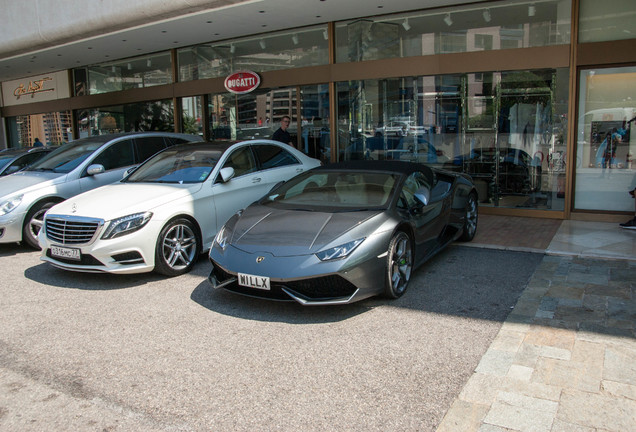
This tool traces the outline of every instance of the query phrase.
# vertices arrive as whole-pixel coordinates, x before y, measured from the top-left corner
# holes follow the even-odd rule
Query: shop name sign
[[[41,79],[33,81],[29,81],[28,86],[21,82],[15,89],[13,93],[18,101],[22,96],[26,96],[30,95],[33,99],[37,93],[50,92],[56,90],[53,88],[45,88],[45,81],[50,81],[54,79],[50,77],[46,77]]]
[[[232,93],[239,94],[243,94],[248,93],[256,89],[260,84],[260,77],[257,73],[250,71],[239,71],[227,76],[224,83],[227,90]]]
[[[54,100],[70,97],[70,86],[68,78],[68,71],[64,70],[30,77],[26,77],[1,83],[2,95],[2,102],[3,106],[14,106]]]

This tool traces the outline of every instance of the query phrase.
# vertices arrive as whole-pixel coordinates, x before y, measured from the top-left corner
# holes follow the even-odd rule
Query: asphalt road
[[[377,298],[346,306],[306,308],[296,304],[261,301],[211,289],[206,280],[211,265],[203,257],[190,275],[167,279],[151,274],[121,276],[65,272],[39,261],[39,254],[17,245],[0,245],[0,431],[76,430],[83,431],[217,431],[405,430],[434,431],[490,344],[541,259],[542,255],[452,246],[417,271],[405,296],[395,302]]]

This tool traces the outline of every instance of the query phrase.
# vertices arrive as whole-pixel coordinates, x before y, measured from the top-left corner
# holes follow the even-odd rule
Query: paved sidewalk
[[[492,344],[438,428],[439,432],[454,431],[538,431],[563,432],[611,431],[636,431],[636,257],[630,253],[636,243],[636,233],[621,230],[614,224],[601,224],[589,222],[564,221],[546,251],[546,255]]]

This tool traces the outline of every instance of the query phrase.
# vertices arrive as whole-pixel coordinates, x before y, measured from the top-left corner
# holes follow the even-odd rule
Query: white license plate
[[[70,248],[55,246],[51,246],[51,256],[55,257],[76,260],[78,261],[81,260],[81,254],[79,249],[74,248]]]
[[[270,281],[269,277],[265,277],[261,276],[238,273],[238,281],[239,285],[252,288],[266,290],[270,290]]]

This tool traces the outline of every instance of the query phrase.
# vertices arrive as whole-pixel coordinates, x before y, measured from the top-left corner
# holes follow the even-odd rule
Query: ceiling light
[[[259,44],[262,50],[263,48],[263,51],[266,47],[266,42],[262,39],[260,39]]]
[[[152,66],[152,62],[150,58],[148,58],[146,63],[147,65],[147,67],[151,67]]]
[[[408,21],[408,18],[405,18],[402,24],[403,27],[405,31],[409,31],[411,28],[411,27]]]
[[[236,49],[235,46],[236,45],[231,44],[230,47],[230,53],[234,54]]]
[[[294,45],[298,45],[299,41],[298,35],[296,34],[295,33],[292,37],[292,41]]]
[[[127,69],[130,70],[132,69],[132,67],[131,63],[127,63]]]
[[[485,22],[490,22],[491,20],[491,16],[490,11],[488,8],[484,10],[482,14]]]
[[[447,13],[444,19],[444,23],[445,22],[447,26],[451,26],[453,23],[453,19],[452,21],[451,14],[449,13]]]
[[[116,71],[116,69],[114,65],[112,67],[111,65],[111,70],[114,74]]]
[[[530,17],[534,17],[536,13],[536,6],[534,5],[529,5],[528,8],[528,16]]]
[[[324,40],[328,40],[328,33],[326,29],[324,30],[323,31],[323,36]]]

